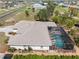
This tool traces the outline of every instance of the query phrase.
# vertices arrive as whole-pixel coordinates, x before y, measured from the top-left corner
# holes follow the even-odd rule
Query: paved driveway
[[[12,26],[6,26],[8,27],[0,28],[0,32],[9,32],[13,30],[14,29],[10,28]]]
[[[11,59],[13,55],[11,54],[0,53],[0,59]]]

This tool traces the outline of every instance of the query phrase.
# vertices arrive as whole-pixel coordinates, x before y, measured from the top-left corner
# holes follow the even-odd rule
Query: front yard
[[[26,7],[21,10],[15,15],[9,19],[7,19],[7,20],[2,23],[4,23],[3,26],[6,26],[9,25],[7,26],[12,25],[22,20],[31,21],[35,21],[35,18],[34,17],[38,11],[37,9],[34,13],[32,10],[32,7]],[[29,15],[27,16],[25,12],[26,11],[28,11]]]
[[[52,55],[54,56],[50,55],[51,56],[47,55],[49,56],[39,55],[13,55],[15,56],[11,59],[79,59],[79,56],[64,56]]]

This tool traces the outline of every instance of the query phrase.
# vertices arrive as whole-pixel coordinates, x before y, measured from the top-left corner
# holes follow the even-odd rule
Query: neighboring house
[[[77,1],[77,5],[79,6],[79,1]]]
[[[0,2],[0,8],[4,8],[5,6],[5,2],[1,1]]]
[[[6,8],[13,7],[12,1],[0,1],[0,8]]]
[[[34,50],[50,50],[50,46],[52,46],[52,43],[49,35],[48,28],[48,27],[52,26],[53,27],[57,27],[57,25],[53,22],[46,22],[32,21],[19,21],[21,22],[17,23],[13,26],[12,25],[13,29],[16,28],[17,30],[15,35],[13,35],[9,36],[8,46],[9,45],[11,47],[13,47],[17,49],[26,49],[24,48],[28,49],[28,47],[30,47]]]
[[[41,4],[37,3],[35,4],[34,4],[31,6],[37,10],[38,9],[45,9],[47,7]]]

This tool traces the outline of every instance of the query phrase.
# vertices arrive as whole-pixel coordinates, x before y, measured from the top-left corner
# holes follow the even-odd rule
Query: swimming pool
[[[51,37],[53,39],[55,39],[55,46],[58,48],[63,48],[64,47],[64,43],[62,39],[62,35],[58,34],[52,34]]]
[[[53,45],[56,46],[58,48],[69,50],[73,50],[74,48],[74,43],[68,35],[64,30],[62,27],[48,27],[48,29],[51,41],[52,41],[52,47]]]

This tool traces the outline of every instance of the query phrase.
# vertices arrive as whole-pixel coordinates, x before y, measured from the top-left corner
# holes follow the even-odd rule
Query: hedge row
[[[50,56],[46,56],[42,55],[41,56],[37,55],[25,55],[27,56],[20,55],[16,55],[11,59],[79,59],[79,56],[59,56],[55,55],[51,56],[50,54]]]

